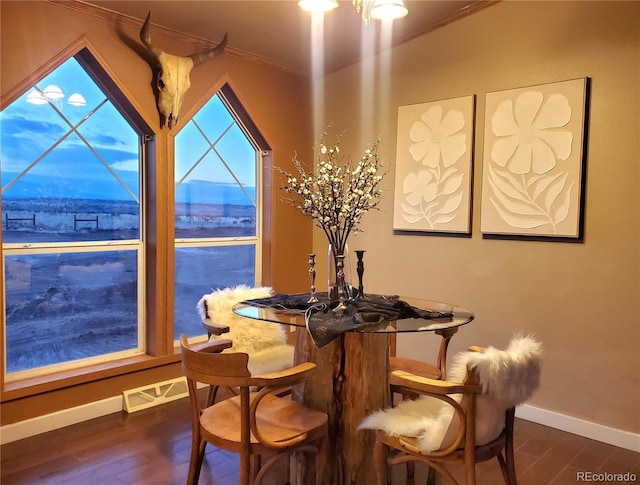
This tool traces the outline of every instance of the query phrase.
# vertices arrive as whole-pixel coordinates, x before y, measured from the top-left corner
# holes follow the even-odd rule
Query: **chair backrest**
[[[506,349],[472,347],[466,352],[462,352],[457,355],[448,376],[449,381],[473,384],[458,400],[466,410],[469,406],[468,401],[473,399],[475,445],[484,445],[498,437],[504,428],[506,411],[528,400],[540,384],[542,345],[531,337],[514,337]],[[440,418],[450,423],[439,447],[444,448],[451,445],[459,433],[460,418],[463,414],[454,412],[453,407],[446,405],[442,408]],[[476,395],[476,383],[480,386],[481,392]]]
[[[221,339],[202,347],[190,348],[186,336],[182,335],[180,340],[182,357],[182,370],[188,380],[216,386],[248,386],[251,374],[247,366],[249,358],[247,353],[221,353],[226,349],[230,348],[232,343],[229,339]]]
[[[273,291],[271,287],[250,287],[242,285],[234,287],[224,288],[205,295],[198,301],[197,308],[204,323],[215,323],[229,326],[229,331],[220,336],[212,335],[211,339],[226,338],[233,340],[233,347],[232,351],[253,354],[277,345],[286,345],[286,332],[283,326],[274,323],[244,318],[234,313],[231,308],[240,301],[267,297],[272,295]]]

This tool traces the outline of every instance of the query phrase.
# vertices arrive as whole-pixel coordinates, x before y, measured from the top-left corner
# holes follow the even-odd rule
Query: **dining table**
[[[376,482],[373,458],[374,432],[370,430],[359,430],[358,426],[367,415],[392,405],[388,380],[391,340],[394,335],[405,333],[432,332],[442,337],[440,363],[446,366],[446,351],[449,341],[459,328],[474,320],[474,313],[458,305],[399,295],[366,295],[346,302],[330,301],[326,294],[293,294],[276,294],[272,297],[240,302],[233,306],[233,312],[243,317],[290,326],[296,329],[295,346],[295,363],[312,362],[316,363],[316,372],[304,385],[296,386],[292,393],[294,399],[312,408],[326,413],[329,418],[329,436],[328,459],[325,483],[332,485],[369,485]],[[291,483],[312,483],[311,479],[313,468],[307,457],[299,456],[291,463]]]

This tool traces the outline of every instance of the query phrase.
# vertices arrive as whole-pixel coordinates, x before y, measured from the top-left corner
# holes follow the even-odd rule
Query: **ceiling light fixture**
[[[297,3],[303,10],[311,12],[325,12],[333,9],[338,7],[338,0],[301,0]]]
[[[55,100],[60,99],[66,97],[61,89],[61,88],[54,84],[51,84],[44,89],[43,93],[50,99]]]
[[[392,20],[406,16],[408,12],[403,0],[352,0],[352,3],[358,13],[361,13],[364,23],[368,25],[371,18]],[[299,0],[298,5],[303,9],[310,12],[325,12],[338,7],[338,1],[334,0]]]
[[[84,97],[80,94],[79,93],[75,93],[71,95],[67,101],[67,103],[73,106],[78,107],[86,106],[86,101]]]
[[[47,104],[50,100],[54,101],[62,98],[65,96],[62,90],[57,85],[51,84],[46,87],[43,91],[33,88],[29,93],[27,97],[26,101],[32,104],[39,105]]]
[[[31,104],[37,105],[41,105],[49,103],[48,102],[47,97],[39,91],[36,90],[36,89],[32,89],[27,96],[26,101]]]
[[[50,84],[42,91],[36,87],[29,92],[26,99],[28,103],[36,105],[43,105],[52,102],[59,101],[66,96],[60,87],[54,84]],[[79,93],[74,93],[68,98],[67,103],[75,107],[79,107],[86,106],[86,99]],[[57,108],[61,108],[60,104]]]
[[[407,15],[408,11],[402,0],[375,0],[371,8],[370,13],[371,17],[378,19],[394,19],[401,18]]]

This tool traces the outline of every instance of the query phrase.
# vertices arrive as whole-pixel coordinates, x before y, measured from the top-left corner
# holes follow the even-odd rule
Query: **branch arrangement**
[[[329,241],[339,253],[343,253],[349,234],[357,232],[357,227],[363,215],[378,205],[382,195],[380,185],[384,175],[380,173],[383,166],[377,152],[379,140],[365,150],[357,164],[353,165],[348,156],[346,162],[340,152],[340,138],[338,137],[335,144],[329,147],[324,142],[327,132],[325,131],[320,139],[319,152],[314,149],[316,153],[315,171],[308,171],[294,154],[293,162],[297,172],[297,176],[280,169],[281,173],[287,178],[287,185],[280,188],[293,197],[285,201],[306,216],[312,218],[315,224],[323,230]]]

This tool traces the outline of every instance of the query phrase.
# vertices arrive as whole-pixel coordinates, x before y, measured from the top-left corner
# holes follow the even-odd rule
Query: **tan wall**
[[[26,79],[53,57],[84,36],[116,80],[125,94],[151,126],[157,130],[157,160],[152,161],[169,181],[159,194],[171,194],[172,161],[168,131],[160,129],[154,97],[150,86],[151,68],[129,45],[139,45],[138,33],[141,23],[132,26],[130,21],[123,24],[81,11],[46,2],[3,2],[1,6],[1,73],[0,82],[3,104],[7,98]],[[239,56],[224,55],[192,71],[192,86],[185,98],[182,114],[185,119],[210,97],[223,80],[228,81],[273,150],[273,165],[291,169],[290,156],[296,151],[303,154],[311,145],[311,122],[308,108],[310,96],[308,80],[249,61]],[[176,363],[161,368],[140,372],[2,403],[2,425],[116,395],[122,390],[177,376],[181,371]],[[280,201],[281,194],[265,187],[273,203],[272,232],[267,242],[271,249],[271,268],[288,268],[290,271],[271,271],[273,278],[264,284],[272,284],[277,291],[292,291],[307,283],[307,254],[312,244],[310,223]],[[171,53],[185,56],[206,46],[192,42],[185,36],[171,36],[158,29],[152,29],[154,42]],[[169,247],[164,254],[158,255],[158,265],[171,261]]]
[[[528,404],[544,409],[634,433],[640,432],[640,214],[640,121],[640,2],[502,2],[416,39],[392,51],[391,77],[362,77],[361,64],[326,77],[326,118],[336,130],[346,129],[353,137],[349,150],[357,157],[361,144],[382,134],[382,151],[392,164],[384,183],[388,191],[379,211],[365,216],[365,232],[350,240],[351,249],[365,248],[365,289],[454,302],[472,309],[478,318],[455,337],[451,349],[454,353],[471,344],[503,346],[515,332],[532,332],[544,342],[545,353],[542,386]],[[484,98],[485,92],[584,77],[592,78],[589,130],[584,243],[483,240],[480,231],[480,206],[484,121]],[[477,106],[472,238],[459,238],[392,234],[394,167],[397,106],[462,96],[476,93]],[[399,353],[416,357],[434,356],[434,336],[412,336],[399,339]],[[358,100],[373,78],[377,97],[367,106],[359,106]],[[327,246],[322,234],[313,235],[317,253]],[[373,106],[374,120],[359,117]],[[378,57],[374,68],[376,73],[382,62]]]

